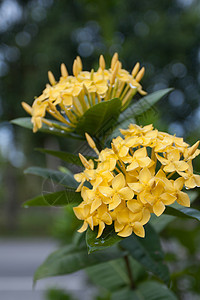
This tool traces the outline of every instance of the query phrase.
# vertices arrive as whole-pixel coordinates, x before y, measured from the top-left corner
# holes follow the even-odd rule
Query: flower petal
[[[135,222],[133,226],[133,230],[136,235],[140,237],[145,237],[145,233],[144,228],[140,222]]]
[[[134,192],[129,187],[125,187],[120,190],[118,192],[120,196],[123,200],[131,200],[133,198],[134,194]]]
[[[119,232],[119,231],[123,230],[124,226],[123,224],[120,224],[116,219],[114,224],[115,232]]]
[[[182,178],[177,178],[174,182],[174,186],[176,190],[181,190],[183,187],[184,183],[184,179]]]
[[[143,158],[147,156],[147,154],[146,147],[143,147],[139,149],[134,152],[134,157],[138,159],[139,158]]]
[[[121,224],[125,224],[129,223],[130,219],[129,218],[129,211],[126,207],[125,209],[121,210],[121,212],[117,214],[117,221]]]
[[[160,216],[164,211],[165,210],[165,206],[162,201],[158,201],[154,206],[153,204],[153,212],[154,212],[156,216]]]
[[[122,230],[117,234],[122,237],[127,237],[131,235],[132,233],[132,227],[131,227],[128,225],[126,225],[123,230]]]
[[[88,224],[85,220],[82,226],[78,231],[80,233],[81,233],[87,230],[88,226]]]
[[[91,215],[102,203],[102,200],[98,197],[97,197],[93,200],[90,211]]]
[[[121,203],[121,199],[119,195],[116,193],[115,193],[112,199],[112,201],[109,205],[109,210],[113,210],[114,209]]]
[[[133,161],[129,166],[127,166],[126,170],[129,171],[135,170],[135,169],[139,167],[139,165],[137,161]]]
[[[123,174],[121,173],[120,172],[117,176],[116,175],[112,181],[112,185],[113,189],[118,190],[122,189],[125,185],[125,179]]]
[[[165,205],[169,205],[175,202],[177,198],[177,197],[171,194],[167,193],[163,193],[161,196],[162,201],[164,204]]]
[[[99,186],[98,189],[100,193],[106,197],[112,197],[112,196],[114,193],[113,189],[109,187],[101,186]]]
[[[189,166],[186,162],[182,161],[176,161],[175,160],[174,165],[177,171],[184,171],[188,169],[189,167]]]
[[[134,192],[139,193],[143,190],[143,184],[142,184],[138,182],[136,183],[128,183],[128,185]]]
[[[143,206],[136,200],[132,199],[134,200],[131,200],[127,201],[127,205],[128,209],[134,213],[136,213],[142,210]]]
[[[140,223],[143,225],[146,224],[149,220],[151,216],[150,212],[148,208],[144,208],[143,211],[143,216],[141,220],[140,219]]]
[[[105,227],[105,225],[103,221],[100,221],[99,223],[99,227],[98,234],[96,238],[99,238],[102,234]]]
[[[151,173],[147,167],[144,167],[146,168],[142,168],[144,169],[140,171],[139,177],[139,181],[143,183],[148,184],[152,177]]]
[[[177,202],[181,205],[185,206],[186,207],[190,207],[190,200],[188,194],[185,193],[181,191],[179,191],[178,196]]]

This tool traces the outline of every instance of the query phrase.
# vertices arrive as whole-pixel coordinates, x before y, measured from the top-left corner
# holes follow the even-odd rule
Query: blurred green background
[[[54,169],[61,163],[33,150],[38,147],[75,151],[80,147],[74,141],[47,136],[40,133],[34,134],[27,130],[10,125],[9,121],[15,118],[26,116],[21,106],[21,101],[25,101],[31,104],[35,96],[39,96],[47,81],[47,71],[51,69],[57,80],[60,75],[60,65],[63,61],[71,73],[74,58],[78,55],[82,57],[84,69],[97,68],[99,54],[104,54],[108,68],[113,53],[117,51],[124,67],[130,71],[138,60],[146,69],[145,76],[142,81],[143,88],[149,93],[163,88],[174,87],[174,91],[159,103],[157,107],[138,121],[142,124],[153,123],[160,130],[165,130],[178,136],[184,136],[187,142],[192,143],[199,139],[200,103],[200,2],[196,0],[139,0],[108,0],[104,1],[96,0],[26,0],[1,0],[0,5],[0,162],[0,219],[1,235],[6,236],[56,236],[66,242],[70,233],[70,222],[66,221],[67,212],[53,209],[24,209],[20,207],[21,203],[31,197],[41,193],[45,183],[38,178],[30,175],[25,177],[22,170],[31,165],[47,166]],[[200,245],[199,237],[200,231],[198,224],[179,221],[173,224],[163,235],[164,242],[174,247],[168,247],[168,259],[173,262],[181,276],[174,276],[174,289],[180,295],[191,293],[200,293],[200,288],[197,283],[200,277],[200,269],[198,264]],[[178,253],[182,253],[184,257],[184,269],[180,264]],[[195,170],[199,172],[200,160],[196,159]],[[199,207],[198,201],[194,204]]]

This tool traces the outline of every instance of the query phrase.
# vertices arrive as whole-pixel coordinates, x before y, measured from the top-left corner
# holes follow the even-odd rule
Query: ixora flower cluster
[[[61,63],[61,76],[59,82],[56,81],[51,71],[48,72],[50,84],[47,84],[45,89],[41,95],[34,100],[32,107],[23,101],[22,104],[23,108],[32,116],[33,130],[35,132],[42,127],[42,123],[44,123],[51,127],[59,126],[57,124],[45,119],[46,113],[47,112],[57,120],[62,123],[62,129],[66,131],[72,131],[75,129],[80,117],[92,106],[100,102],[115,98],[119,98],[122,102],[122,110],[126,108],[132,98],[138,91],[141,95],[145,95],[147,93],[141,89],[143,88],[139,83],[143,76],[145,71],[144,67],[140,69],[139,63],[136,64],[131,73],[122,68],[122,64],[118,59],[118,54],[115,53],[111,61],[111,65],[109,69],[106,69],[105,58],[101,55],[99,59],[99,67],[97,71],[91,70],[91,72],[85,71],[82,70],[82,63],[80,57],[78,57],[74,60],[73,67],[73,76],[68,75],[68,72],[65,65]]]
[[[80,192],[83,199],[81,204],[74,208],[74,212],[78,219],[84,220],[83,226],[79,229],[79,233],[85,231],[89,226],[93,230],[95,226],[99,226],[97,238],[101,236],[106,225],[110,225],[114,223],[115,232],[122,237],[126,237],[132,234],[132,232],[141,237],[145,236],[144,226],[149,220],[152,212],[159,217],[164,211],[166,205],[170,205],[176,201],[181,205],[188,207],[190,206],[190,200],[187,194],[181,190],[185,187],[191,189],[200,185],[200,176],[193,173],[192,161],[196,156],[200,154],[199,145],[199,141],[191,147],[181,138],[153,129],[152,125],[141,127],[134,124],[130,124],[129,129],[120,131],[125,138],[119,136],[112,140],[112,149],[107,148],[99,152],[90,136],[86,134],[89,145],[93,148],[98,155],[97,166],[95,169],[93,160],[87,161],[80,153],[80,158],[85,168],[83,172],[75,175],[76,182],[81,182],[76,192]],[[85,181],[91,182],[92,189],[84,186]]]

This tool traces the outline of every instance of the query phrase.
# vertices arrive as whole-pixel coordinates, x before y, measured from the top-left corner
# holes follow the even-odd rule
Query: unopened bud
[[[113,143],[111,143],[112,149],[115,154],[118,155],[118,151],[116,147]]]
[[[28,114],[32,115],[32,107],[26,103],[24,102],[21,103],[21,104],[24,109]]]
[[[197,149],[199,145],[200,141],[197,141],[193,146],[189,148],[188,155],[188,156],[192,156],[195,152]]]
[[[90,169],[90,165],[86,158],[81,154],[79,152],[79,157],[84,167],[88,169],[89,167]]]
[[[48,71],[48,75],[49,81],[52,86],[56,84],[55,78],[52,72],[50,71]]]
[[[137,75],[135,79],[137,82],[141,82],[140,81],[143,77],[145,72],[145,68],[143,66],[142,68]]]
[[[94,73],[94,69],[92,69],[91,72],[90,76],[90,80],[93,81]]]
[[[140,66],[139,62],[137,62],[132,71],[132,76],[135,77],[139,70]]]
[[[118,53],[117,52],[115,53],[114,54],[111,61],[111,69],[113,70],[117,61],[118,61]]]
[[[78,56],[76,58],[79,74],[81,72],[83,67],[81,58]]]
[[[88,133],[85,133],[86,138],[89,145],[98,155],[99,153],[99,152],[94,141],[90,136]]]
[[[64,63],[62,63],[61,66],[61,74],[63,77],[67,77],[68,76],[68,72],[66,67]]]
[[[99,65],[102,70],[104,70],[106,65],[105,64],[105,60],[103,56],[104,55],[100,55],[99,61]]]
[[[76,78],[78,76],[79,72],[78,64],[76,59],[75,58],[73,65],[73,74]]]
[[[116,62],[111,78],[110,83],[112,86],[114,82],[119,69],[119,61],[117,61],[117,64]]]

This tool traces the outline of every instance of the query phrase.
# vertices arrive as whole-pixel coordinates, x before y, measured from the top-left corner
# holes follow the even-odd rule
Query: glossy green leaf
[[[174,214],[167,214],[167,212],[163,212],[165,213],[158,217],[156,215],[152,215],[150,220],[150,224],[152,225],[156,232],[160,233],[160,232],[166,228],[166,226],[178,217],[178,215],[175,216]],[[195,191],[187,191],[187,193],[190,199],[190,202],[193,203],[196,199],[198,197],[198,193]],[[170,207],[178,208],[176,207],[181,207],[180,205],[178,206],[178,204],[174,204]],[[183,215],[182,216],[183,218]]]
[[[132,290],[127,287],[119,290],[118,290],[111,295],[111,300],[133,300],[131,299],[136,300],[142,300],[140,299],[145,300],[139,296],[141,295],[138,295],[138,291],[136,290]]]
[[[114,291],[122,287],[129,286],[130,282],[125,261],[123,258],[119,258],[121,259],[114,260],[87,268],[87,273],[90,278],[90,279],[95,285],[106,288],[110,291]],[[129,256],[129,260],[133,277],[134,282],[136,283],[142,280],[147,277],[147,273],[141,265],[135,260],[130,257]]]
[[[129,106],[128,110],[124,112],[122,116],[121,115],[119,121],[134,117],[137,117],[143,114],[147,111],[153,106],[160,100],[174,89],[172,88],[168,88],[166,89],[160,90],[153,93],[147,95],[139,100],[134,102]]]
[[[140,300],[177,300],[177,298],[171,290],[169,289],[164,285],[158,282],[154,281],[145,281],[138,285],[136,290],[131,290],[127,288],[123,289],[120,290],[112,294],[111,299],[112,300]]]
[[[59,122],[52,120],[47,120],[53,123],[57,128],[53,127],[50,128],[48,125],[44,124],[43,124],[41,129],[38,130],[38,132],[42,132],[44,133],[51,134],[64,137],[68,137],[81,139],[81,137],[74,134],[70,132],[68,132],[59,128],[61,126],[63,126],[63,124]],[[23,118],[18,118],[11,121],[11,123],[28,129],[33,130],[33,124],[31,123],[31,119],[30,117],[27,117]]]
[[[124,260],[122,259],[116,259],[118,260],[114,260],[87,268],[87,273],[93,283],[98,286],[103,287],[111,291],[118,289],[121,287],[127,286],[129,283],[129,278],[127,272],[125,268]]]
[[[123,248],[129,252],[131,256],[143,265],[146,269],[146,270],[151,272],[166,283],[167,285],[169,282],[169,272],[167,266],[163,264],[163,259],[164,255],[161,248],[159,237],[153,228],[148,223],[145,227],[146,234],[145,238],[140,238],[133,234],[133,235],[127,238],[120,242],[120,244]]]
[[[182,207],[177,208],[168,206],[165,210],[164,213],[168,215],[173,216],[184,218],[190,218],[195,219],[199,221],[200,221],[200,211],[196,209],[192,208]]]
[[[171,290],[169,289],[164,285],[158,282],[149,280],[149,281],[142,282],[138,287],[138,290],[144,298],[144,299],[149,300],[177,300],[177,298]]]
[[[64,161],[68,163],[71,163],[79,166],[83,166],[78,155],[77,155],[63,151],[58,151],[47,149],[40,148],[36,148],[37,151],[51,155],[59,158]],[[85,156],[87,160],[88,159],[95,159],[95,157],[87,156]]]
[[[93,136],[103,136],[112,126],[117,120],[120,113],[121,107],[121,101],[117,98],[115,98],[110,100],[101,102],[93,106],[85,112],[85,114],[80,118],[77,126],[75,130],[75,132],[79,134],[84,135],[85,133],[86,132]]]
[[[36,270],[34,277],[34,281],[37,281],[39,279],[52,276],[58,276],[72,273],[90,266],[98,264],[122,257],[124,253],[118,249],[114,247],[110,249],[90,254],[87,253],[86,247],[78,247],[71,244],[60,249],[49,255],[42,265]]]
[[[29,167],[23,172],[26,174],[30,174],[39,176],[46,179],[49,179],[61,185],[63,185],[69,187],[77,187],[78,183],[75,180],[71,172],[65,173],[58,171],[53,170],[45,168],[37,167]]]
[[[170,223],[174,220],[176,219],[176,217],[167,215],[166,214],[162,214],[162,215],[158,217],[155,215],[153,213],[149,222],[157,233],[159,233],[163,231],[167,226]]]
[[[71,188],[68,188],[68,189],[61,191],[53,193],[43,193],[43,194],[26,201],[26,202],[23,203],[23,207],[42,206],[56,206],[54,207],[65,206],[71,204],[77,204],[81,203],[82,199],[80,193],[75,192],[75,189]]]
[[[117,124],[111,134],[108,138],[108,143],[115,137],[120,135],[120,130],[118,129],[127,129],[130,123],[136,123],[135,119],[143,114],[156,104],[156,103],[166,95],[174,89],[170,88],[167,88],[169,89],[164,89],[150,94],[144,97],[137,101],[133,100],[133,103],[129,105],[127,109],[122,113],[120,115],[118,119],[116,124]]]
[[[98,233],[98,227],[95,227],[93,231],[89,228],[87,230],[86,237],[86,241],[89,253],[93,253],[91,252],[102,250],[111,246],[112,246],[122,240],[124,238],[119,237],[115,232],[114,228],[111,224],[111,226],[106,226],[101,237],[97,238],[96,237]]]

